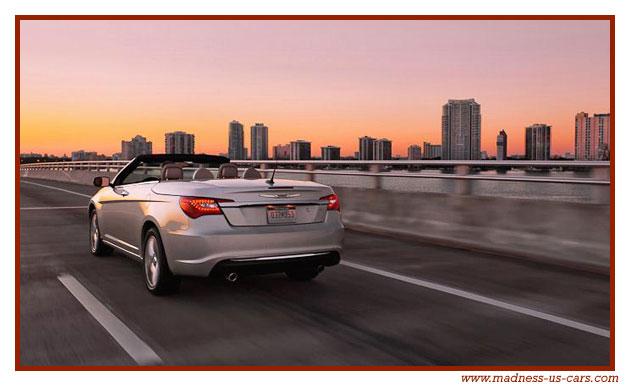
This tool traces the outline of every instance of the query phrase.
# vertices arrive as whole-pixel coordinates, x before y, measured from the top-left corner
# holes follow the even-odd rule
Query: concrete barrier
[[[336,187],[336,191],[340,198],[344,223],[351,229],[419,239],[434,243],[522,258],[542,262],[568,266],[608,274],[610,265],[610,206],[602,205],[446,194],[395,192],[385,190]]]
[[[433,193],[395,192],[391,190],[333,187],[340,198],[344,224],[351,229],[399,237],[410,238],[455,247],[492,253],[608,274],[610,265],[610,206],[590,204]],[[107,175],[113,178],[115,173],[78,170],[74,171],[50,170],[21,171],[21,176],[71,182],[90,186],[95,176]]]
[[[111,180],[118,173],[114,172],[97,171],[81,170],[73,170],[69,171],[65,170],[20,170],[20,176],[23,177],[36,178],[75,183],[85,185],[93,185],[93,178],[99,176],[108,176]]]

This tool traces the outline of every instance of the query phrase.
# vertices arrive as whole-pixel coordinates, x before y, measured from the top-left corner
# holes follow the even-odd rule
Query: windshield
[[[184,173],[182,179],[191,179],[195,170],[199,168],[218,168],[221,164],[229,162],[229,159],[220,156],[202,155],[186,155],[178,154],[166,155],[145,155],[137,157],[124,168],[120,172],[113,181],[113,185],[121,185],[153,181],[160,181],[162,167],[167,164],[176,164],[182,167]]]

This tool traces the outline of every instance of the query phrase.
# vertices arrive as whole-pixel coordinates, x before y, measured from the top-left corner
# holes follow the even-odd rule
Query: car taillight
[[[319,198],[322,200],[328,201],[327,208],[329,210],[333,210],[340,211],[340,206],[338,197],[334,194],[333,194]]]
[[[220,202],[232,202],[232,200],[220,199],[201,198],[193,197],[181,197],[179,201],[181,209],[183,210],[185,214],[192,218],[197,218],[204,215],[214,215],[221,214],[222,212],[218,204]]]

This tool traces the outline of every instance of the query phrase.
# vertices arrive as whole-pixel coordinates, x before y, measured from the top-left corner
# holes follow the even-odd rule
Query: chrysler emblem
[[[270,198],[292,198],[297,197],[301,195],[300,193],[276,193],[272,194],[270,193],[268,194],[262,194],[258,195],[261,197]]]

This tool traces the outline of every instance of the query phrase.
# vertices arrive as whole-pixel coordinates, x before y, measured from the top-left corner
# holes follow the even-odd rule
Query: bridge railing
[[[267,179],[276,168],[276,178],[309,179],[333,186],[342,203],[344,224],[347,228],[381,234],[415,237],[431,242],[535,260],[582,267],[605,273],[609,270],[610,236],[610,166],[609,162],[567,161],[330,161],[273,161],[235,160],[240,170],[254,165]],[[20,164],[21,176],[70,182],[87,185],[98,175],[112,176],[130,161],[76,161]],[[157,167],[147,167],[147,174],[160,175]]]
[[[262,174],[269,174],[276,168],[283,173],[292,173],[306,175],[308,180],[313,180],[315,175],[353,176],[370,177],[374,182],[372,187],[381,187],[381,178],[397,177],[402,178],[420,178],[457,180],[461,182],[459,190],[463,193],[468,189],[466,181],[475,180],[552,183],[595,185],[610,185],[610,163],[606,161],[520,161],[516,160],[500,161],[489,160],[485,161],[421,160],[362,161],[352,160],[301,160],[297,161],[279,160],[235,160],[230,162],[243,167],[255,165]],[[127,165],[129,161],[76,161],[20,164],[20,170],[79,170],[117,172]],[[524,175],[509,175],[503,172],[511,169],[540,170],[570,170],[581,169],[590,171],[589,177],[555,177]],[[495,175],[475,173],[479,169],[493,169],[501,172]],[[437,169],[442,172],[434,173],[422,173],[425,168]]]
[[[104,161],[72,161],[54,162],[28,163],[20,164],[20,170],[67,170],[65,171],[76,170],[103,171],[112,172],[117,172],[129,163],[131,161],[118,161],[106,160]]]

